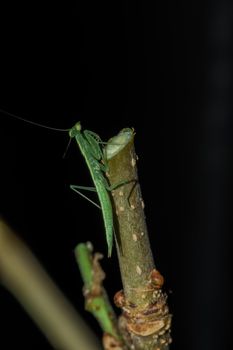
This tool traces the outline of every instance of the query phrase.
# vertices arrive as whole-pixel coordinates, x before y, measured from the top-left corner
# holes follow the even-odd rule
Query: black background
[[[139,157],[138,167],[150,237],[157,267],[165,277],[173,319],[173,349],[210,350],[231,349],[231,287],[232,183],[232,75],[233,26],[232,1],[186,2],[104,2],[67,1],[62,4],[55,2],[8,2],[0,8],[0,31],[0,108],[36,122],[59,128],[68,128],[81,119],[83,127],[95,131],[105,141],[124,127],[134,127],[136,131],[136,150]],[[92,185],[85,164],[74,142],[63,160],[63,154],[68,142],[68,134],[38,128],[1,114],[1,200],[2,214],[30,247],[62,290],[100,336],[100,331],[92,317],[83,311],[82,283],[74,260],[73,249],[78,242],[92,240],[96,249],[106,253],[106,247],[102,219],[97,209],[69,190],[69,184]],[[16,341],[18,347],[48,349],[52,348],[10,294],[2,288],[0,292],[1,324],[2,322],[1,342],[6,344],[5,349],[13,348]],[[105,285],[111,297],[122,287],[115,252],[112,259],[104,258],[103,265],[108,275]]]

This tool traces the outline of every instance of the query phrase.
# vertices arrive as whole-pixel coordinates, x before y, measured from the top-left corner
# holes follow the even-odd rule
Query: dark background
[[[136,131],[136,150],[139,157],[138,167],[150,237],[157,267],[164,274],[173,318],[173,350],[215,350],[231,348],[231,288],[232,184],[232,140],[233,24],[232,1],[217,1],[163,2],[115,2],[67,1],[60,4],[56,2],[8,2],[0,7],[0,108],[36,122],[59,128],[68,128],[81,119],[83,127],[95,131],[105,141],[124,127],[134,127]],[[62,156],[68,143],[68,134],[38,128],[1,114],[1,204],[2,214],[30,247],[59,286],[99,335],[99,329],[92,317],[83,311],[82,283],[74,260],[73,249],[78,242],[92,240],[97,250],[106,251],[102,218],[95,207],[69,190],[69,184],[91,185],[91,181],[85,164],[74,142],[63,160]],[[10,294],[1,288],[0,293],[1,324],[2,322],[1,343],[7,342],[5,349],[13,348],[16,341],[19,348],[32,349],[36,346],[42,349],[52,348]],[[121,286],[115,252],[112,259],[104,258],[103,267],[109,273],[105,284],[111,297]]]

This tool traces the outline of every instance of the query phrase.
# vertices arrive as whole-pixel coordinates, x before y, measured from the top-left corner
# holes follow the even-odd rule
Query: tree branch
[[[105,149],[109,167],[108,178],[111,186],[124,182],[125,184],[118,187],[112,192],[112,200],[116,215],[116,224],[117,228],[116,237],[116,242],[123,286],[123,291],[118,292],[115,296],[115,302],[123,311],[123,315],[120,323],[122,331],[129,345],[133,344],[135,349],[162,350],[168,350],[171,341],[170,334],[171,314],[170,316],[166,302],[166,294],[162,293],[163,278],[159,272],[155,267],[149,241],[144,212],[144,205],[138,180],[137,169],[137,157],[134,147],[134,131],[131,129],[123,129],[120,133],[109,141]]]

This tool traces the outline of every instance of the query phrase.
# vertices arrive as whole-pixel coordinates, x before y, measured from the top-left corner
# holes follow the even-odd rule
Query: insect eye
[[[75,129],[78,131],[81,131],[81,122],[77,122],[75,125]]]
[[[76,136],[78,131],[79,133],[81,130],[81,124],[82,123],[78,122],[70,129],[69,134],[70,138],[72,138]]]

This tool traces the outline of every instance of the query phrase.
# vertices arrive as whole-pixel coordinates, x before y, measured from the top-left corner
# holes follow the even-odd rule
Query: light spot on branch
[[[136,159],[132,157],[131,159],[131,163],[132,167],[135,167],[136,163]]]
[[[137,265],[136,267],[136,271],[138,274],[139,275],[143,274],[142,273],[142,269]]]

